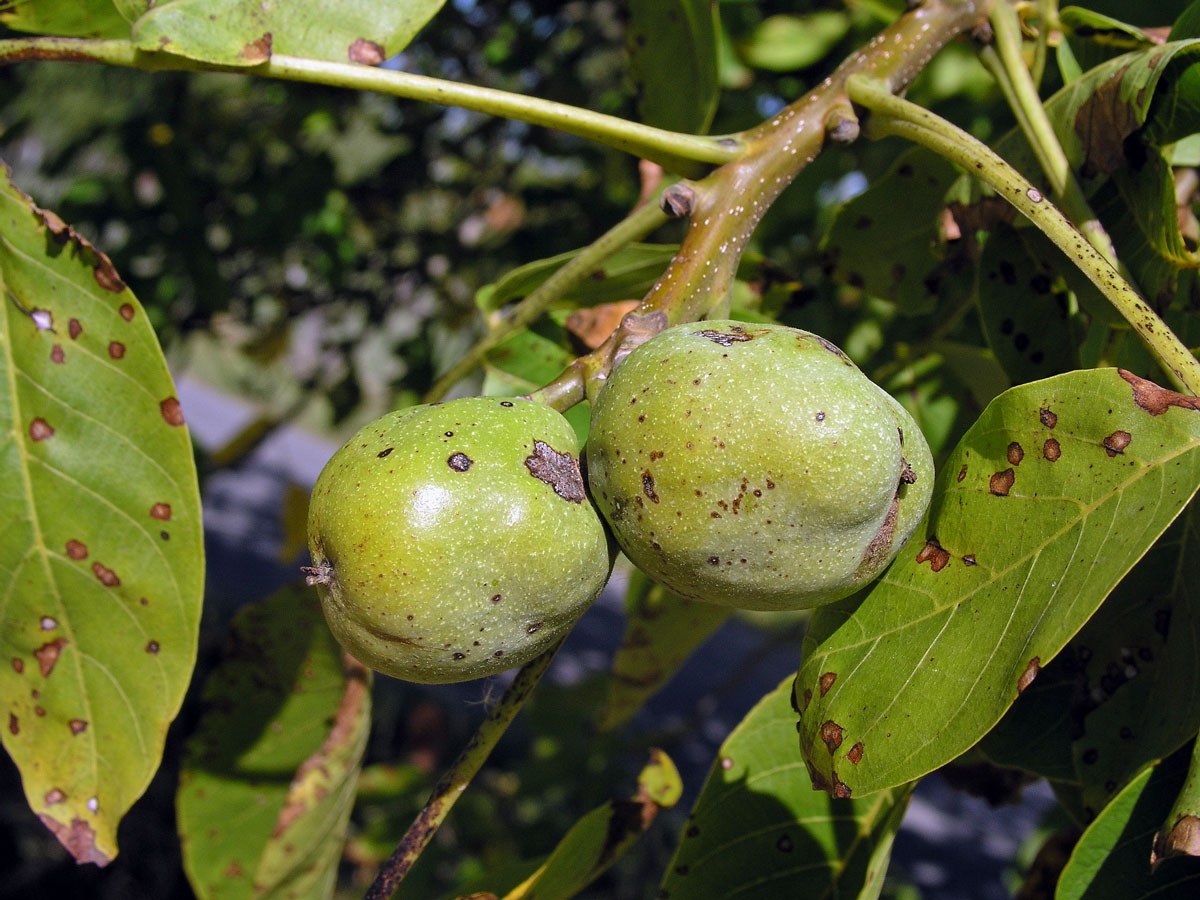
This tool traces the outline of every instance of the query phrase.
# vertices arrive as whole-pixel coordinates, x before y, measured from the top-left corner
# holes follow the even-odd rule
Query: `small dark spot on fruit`
[[[385,458],[392,453],[394,449],[392,446],[381,451],[377,454],[377,458]]]
[[[766,479],[765,484],[766,488],[770,490],[775,488],[775,484],[771,479]]]
[[[722,517],[720,513],[715,511],[711,511],[713,512],[710,512],[710,518],[714,518],[718,519]]]
[[[1044,443],[1042,448],[1043,458],[1052,463],[1057,461],[1061,455],[1061,448],[1059,442],[1053,438],[1048,438]]]
[[[692,332],[692,335],[705,338],[713,342],[726,347],[730,346],[736,342],[746,342],[752,340],[753,336],[745,333],[744,329],[734,326],[728,333],[712,330],[708,330]]]
[[[524,460],[525,465],[531,475],[552,487],[556,495],[569,502],[582,503],[585,496],[585,489],[578,461],[570,453],[560,453],[542,441],[534,440],[534,453]]]
[[[72,539],[67,541],[65,547],[68,557],[75,560],[85,559],[88,555],[88,550],[85,544],[77,540]]]
[[[1008,460],[1011,465],[1016,466],[1020,464],[1024,456],[1024,451],[1020,444],[1014,441],[1009,444],[1007,448],[1006,455]]]
[[[1123,453],[1130,443],[1132,438],[1128,432],[1118,430],[1111,434],[1101,442],[1108,456],[1111,458]]]
[[[455,652],[452,656],[453,659],[457,661],[460,660],[465,659],[465,654],[461,652]]]
[[[457,452],[448,457],[447,464],[450,468],[458,472],[467,472],[474,462],[465,453]]]
[[[715,555],[708,557],[708,564],[715,566],[719,565],[720,561],[718,556]]]
[[[1041,408],[1039,411],[1039,419],[1042,425],[1053,430],[1057,423],[1057,415],[1048,408]]]
[[[507,408],[513,407],[515,405],[510,401],[501,401],[500,406]]]
[[[533,623],[527,626],[526,631],[527,635],[531,635],[537,632],[542,627],[543,623],[539,622],[537,623]]]
[[[780,852],[791,853],[794,849],[794,843],[790,835],[784,834],[776,841],[776,847]]]
[[[863,753],[863,743],[860,741],[853,745],[847,756],[848,761],[855,765],[857,765],[861,760]]]
[[[490,601],[493,603],[499,603],[502,599],[502,595],[498,593],[491,596]]]
[[[504,655],[504,651],[502,650],[498,650],[493,653],[493,657],[495,658],[499,658],[503,656]]]
[[[1015,474],[1013,468],[1009,468],[993,474],[989,480],[989,492],[994,495],[1003,497],[1008,495],[1015,481]]]

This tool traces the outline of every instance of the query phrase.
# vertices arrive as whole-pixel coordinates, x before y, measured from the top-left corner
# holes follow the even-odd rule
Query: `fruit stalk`
[[[547,669],[561,645],[561,641],[553,647],[521,668],[500,699],[452,765],[438,781],[424,807],[410,826],[394,851],[381,867],[374,881],[364,896],[364,900],[388,900],[394,893],[423,850],[521,709],[525,701]]]
[[[914,7],[842,63],[834,73],[810,93],[743,136],[747,152],[691,185],[690,226],[675,258],[638,307],[600,348],[576,360],[556,380],[530,396],[561,411],[586,398],[594,398],[614,365],[639,343],[651,336],[646,326],[656,317],[659,329],[700,318],[727,295],[752,232],[765,212],[789,183],[820,153],[827,139],[846,144],[857,137],[858,125],[846,87],[852,76],[869,76],[892,92],[901,91],[942,46],[959,34],[985,23],[993,0],[928,0]]]

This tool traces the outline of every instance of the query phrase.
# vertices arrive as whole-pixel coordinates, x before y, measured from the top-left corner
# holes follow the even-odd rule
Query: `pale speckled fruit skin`
[[[562,638],[603,589],[612,565],[603,526],[589,500],[563,499],[548,481],[535,476],[526,465],[538,442],[572,458],[569,466],[583,494],[578,471],[578,440],[571,425],[556,411],[528,400],[475,397],[396,411],[363,428],[333,455],[318,478],[310,500],[308,530],[313,566],[332,566],[329,582],[318,586],[328,625],[346,650],[372,669],[415,683],[449,683],[484,677],[525,663]]]
[[[817,335],[779,325],[710,320],[672,327],[634,350],[611,375],[595,401],[586,452],[591,493],[627,556],[648,575],[687,597],[749,610],[791,610],[809,608],[847,596],[881,573],[921,520],[928,507],[934,479],[933,462],[923,434],[900,404],[866,377],[841,350]],[[905,462],[915,480],[907,483]]]

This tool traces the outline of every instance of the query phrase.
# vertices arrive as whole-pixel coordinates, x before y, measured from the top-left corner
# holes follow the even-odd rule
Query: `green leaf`
[[[1174,41],[1200,37],[1200,2],[1193,2],[1176,19],[1168,36],[1168,41]]]
[[[204,715],[187,743],[177,802],[178,822],[188,877],[199,898],[326,898],[332,891],[370,721],[370,672],[342,652],[327,627],[313,592],[290,587],[242,611],[235,617],[228,652],[203,689]]]
[[[650,761],[639,775],[637,794],[630,800],[613,801],[588,813],[569,830],[544,864],[525,881],[506,895],[504,900],[568,900],[593,881],[631,847],[649,826],[660,809],[672,807],[682,794],[682,783],[673,762],[660,750],[652,750]]]
[[[66,2],[59,0],[11,0],[0,7],[0,25],[18,31],[64,37],[91,38],[129,38],[129,24],[119,13],[112,0],[73,0]]]
[[[821,61],[847,33],[851,24],[849,15],[840,11],[822,11],[803,15],[773,15],[764,19],[738,47],[743,60],[750,66],[773,71],[789,71],[809,66]]]
[[[680,666],[733,613],[730,608],[686,599],[670,592],[635,569],[631,575],[625,598],[627,622],[625,634],[613,662],[606,701],[599,718],[601,730],[609,730],[627,722],[651,696],[663,687]]]
[[[817,784],[839,794],[865,794],[907,782],[957,757],[990,730],[1044,664],[1053,658],[1184,507],[1200,485],[1200,400],[1166,391],[1125,371],[1108,369],[1070,373],[1010,389],[990,404],[941,467],[924,535],[918,533],[856,610],[845,601],[814,612],[796,685],[802,747]],[[863,754],[855,766],[846,757],[852,746]]]
[[[1039,230],[997,225],[989,235],[978,263],[975,293],[985,334],[998,362],[1012,383],[1020,383],[1061,373],[1079,367],[1078,354],[1070,352],[1077,342],[1072,328],[1070,299],[1066,286],[1057,277],[1050,261],[1071,268],[1058,250]]]
[[[1063,7],[1059,14],[1059,20],[1064,28],[1074,37],[1081,38],[1107,46],[1125,49],[1138,49],[1152,46],[1157,43],[1144,30],[1101,13],[1075,6]]]
[[[938,251],[938,228],[946,193],[958,176],[953,166],[933,153],[915,148],[900,155],[887,173],[862,194],[848,201],[837,211],[823,245],[833,266],[833,278],[863,288],[868,294],[896,302],[903,313],[916,314],[933,310],[938,284],[934,274],[940,262]],[[903,217],[895,213],[904,209]]]
[[[716,5],[708,0],[630,0],[627,36],[631,74],[637,90],[639,115],[646,124],[675,131],[694,133],[706,133],[715,113],[719,94],[717,30],[719,26]]]
[[[313,0],[303,3],[262,3],[257,0],[131,0],[129,6],[143,10],[133,23],[132,36],[135,46],[142,50],[167,52],[206,62],[236,66],[258,65],[276,54],[337,62],[376,65],[403,49],[440,9],[446,0]]]
[[[1146,770],[1114,799],[1085,830],[1060,876],[1054,900],[1193,900],[1200,891],[1200,862],[1192,859],[1169,860],[1151,872],[1151,849],[1155,830],[1170,806],[1182,783],[1187,754],[1181,753],[1156,767]]]
[[[642,297],[662,274],[676,251],[678,245],[631,244],[622,248],[605,260],[589,277],[566,293],[562,299],[584,305],[592,305]],[[476,295],[476,303],[485,313],[494,312],[509,303],[523,298],[542,284],[558,269],[577,255],[579,251],[570,251],[556,256],[528,263],[511,270],[496,282],[481,289]]]
[[[1111,796],[1146,766],[1170,755],[1200,731],[1200,691],[1182,688],[1200,683],[1200,591],[1190,567],[1200,553],[1200,509],[1194,502],[1116,588],[1092,618],[1014,704],[997,727],[981,743],[980,748],[994,762],[1031,771],[1070,786],[1084,808],[1080,812],[1086,818],[1105,805]]]
[[[1200,856],[1200,742],[1195,742],[1193,747],[1186,777],[1170,810],[1166,816],[1155,838],[1153,858],[1155,862],[1179,856]]]
[[[692,813],[658,895],[676,900],[747,900],[801,897],[875,898],[879,895],[894,837],[907,804],[910,786],[900,787],[868,799],[835,799],[811,789],[795,744],[790,678],[760,700],[724,742]]]
[[[5,167],[0,183],[0,523],[0,695],[9,711],[2,741],[19,768],[30,807],[78,860],[104,865],[115,856],[117,823],[148,785],[161,757],[167,727],[179,710],[194,664],[203,590],[204,562],[199,495],[191,443],[159,345],[140,303],[124,285],[109,260],[51,212],[39,208],[13,184]]]

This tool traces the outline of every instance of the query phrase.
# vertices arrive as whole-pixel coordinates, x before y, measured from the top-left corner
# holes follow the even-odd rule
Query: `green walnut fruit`
[[[342,646],[365,665],[397,678],[422,683],[456,682],[487,676],[524,663],[558,642],[599,594],[608,577],[611,563],[604,526],[585,495],[574,429],[557,411],[522,399],[466,398],[393,412],[360,430],[328,462],[313,488],[309,510],[310,583],[317,584],[327,622]]]
[[[869,380],[838,347],[817,335],[779,325],[710,321],[671,327],[634,350],[611,375],[595,401],[586,451],[592,497],[607,519],[621,548],[641,570],[685,597],[754,610],[808,609],[846,596],[876,577],[910,536],[927,510],[933,483],[933,462],[924,436],[905,410],[888,394]]]

